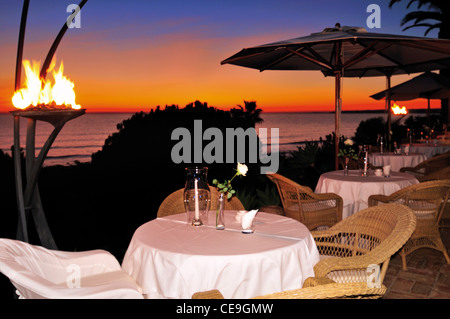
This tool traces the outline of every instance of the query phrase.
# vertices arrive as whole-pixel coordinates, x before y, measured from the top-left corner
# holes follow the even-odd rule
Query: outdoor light
[[[394,104],[391,108],[392,111],[394,115],[406,115],[407,113],[407,111],[405,106],[401,107],[399,107],[395,102]]]
[[[22,61],[25,33],[29,4],[30,0],[24,0],[20,24],[16,65],[15,90],[12,100],[15,110],[10,112],[14,118],[14,164],[18,217],[17,239],[28,242],[27,217],[26,213],[31,211],[37,233],[42,245],[47,248],[58,249],[50,230],[44,213],[37,185],[37,180],[44,161],[54,141],[66,122],[84,114],[85,110],[75,103],[74,84],[63,75],[63,64],[61,63],[59,70],[53,73],[54,83],[46,80],[47,72],[54,70],[53,58],[57,48],[68,27],[69,23],[65,21],[54,41],[39,73],[39,64],[32,64],[28,61]],[[36,123],[39,120],[50,123],[54,128],[39,153],[38,157],[35,156],[35,145]],[[22,175],[20,137],[20,116],[28,119],[26,139],[26,187],[22,187]],[[25,85],[21,89],[21,74],[22,64],[25,68],[26,76]],[[79,9],[83,7],[88,0],[80,0]],[[75,14],[70,16],[72,20],[79,13],[78,9]]]
[[[15,91],[12,100],[15,110],[10,112],[14,117],[14,154],[17,196],[18,200],[19,219],[18,238],[28,242],[26,212],[31,210],[38,234],[43,245],[49,248],[57,248],[47,223],[38,194],[37,180],[47,154],[60,131],[67,122],[84,114],[85,110],[75,102],[74,83],[63,75],[63,63],[57,72],[53,71],[54,83],[40,77],[38,63],[31,64],[27,61],[23,61],[26,76],[23,87]],[[28,119],[26,142],[26,185],[24,190],[22,187],[20,165],[20,117]],[[50,123],[54,128],[37,157],[35,155],[35,142],[36,124],[38,120]]]

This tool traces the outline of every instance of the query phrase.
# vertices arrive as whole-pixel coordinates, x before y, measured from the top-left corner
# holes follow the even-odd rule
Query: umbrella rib
[[[226,64],[232,64],[238,61],[247,59],[248,58],[260,55],[266,53],[264,52],[257,52],[257,53],[246,55],[245,56],[231,57],[222,61],[221,60],[221,65]]]
[[[357,53],[346,62],[343,67],[347,68],[361,61],[370,57],[371,56],[376,54],[392,45],[392,43],[385,44],[385,45],[379,48],[375,49],[374,50],[374,46],[378,44],[381,41],[378,41],[364,48],[364,49]],[[358,42],[358,44],[359,44],[363,46],[362,44]]]
[[[325,58],[318,53],[310,46],[309,45],[305,45],[305,48],[315,57],[323,63],[325,64],[329,64],[328,63]]]
[[[289,51],[293,54],[300,56],[300,57],[305,59],[318,65],[326,68],[331,70],[333,69],[332,66],[324,62],[320,61],[316,58],[308,55],[301,52],[296,51],[286,47],[285,49]]]
[[[408,72],[407,72],[403,64],[396,60],[391,58],[392,57],[387,56],[381,52],[377,52],[380,56],[390,61],[400,68],[404,70],[406,73],[410,73]],[[367,45],[359,41],[358,40],[358,44],[362,45],[360,46],[368,47]],[[387,68],[380,67],[381,71],[383,69],[392,69],[392,67],[385,67]]]
[[[432,47],[426,45],[422,45],[418,43],[416,43],[400,41],[402,44],[403,45],[415,48],[427,50],[425,51],[432,51],[444,54],[449,54],[449,50],[448,49],[444,49]]]
[[[273,66],[277,64],[282,62],[287,59],[293,55],[293,53],[290,53],[266,65],[261,68],[259,68],[260,72],[261,72],[268,69]],[[301,48],[297,50],[302,50],[305,48]]]

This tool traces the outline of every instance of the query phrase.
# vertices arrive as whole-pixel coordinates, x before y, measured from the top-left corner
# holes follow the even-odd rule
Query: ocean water
[[[70,121],[64,126],[51,148],[43,166],[58,165],[67,165],[72,164],[76,161],[88,163],[91,159],[91,154],[101,149],[106,138],[117,130],[117,124],[131,117],[134,113],[86,113],[85,115]],[[296,150],[305,141],[314,141],[329,134],[334,131],[335,123],[334,113],[263,113],[262,117],[264,121],[256,126],[257,133],[260,128],[266,128],[270,139],[271,128],[279,128],[279,148],[281,152]],[[383,114],[371,113],[342,113],[341,118],[341,134],[347,137],[353,136],[360,122],[370,118],[384,116]],[[13,143],[13,116],[9,114],[0,114],[0,149],[10,154]],[[54,128],[49,124],[38,120],[36,130],[36,155]],[[21,141],[21,147],[25,148],[27,120],[22,118],[20,123]],[[266,144],[266,140],[261,141]]]
[[[113,133],[117,131],[117,124],[130,117],[135,113],[85,113],[87,114],[67,122],[58,135],[52,146],[44,163],[44,166],[59,165],[67,165],[72,164],[76,161],[83,162],[89,162],[91,159],[91,154],[101,149],[106,138]],[[14,124],[12,115],[8,114],[0,114],[0,149],[11,155],[11,147],[14,143],[13,134]],[[37,121],[36,128],[36,156],[53,130],[53,126],[45,122]],[[26,139],[27,119],[21,118],[20,125],[21,147],[25,148]]]

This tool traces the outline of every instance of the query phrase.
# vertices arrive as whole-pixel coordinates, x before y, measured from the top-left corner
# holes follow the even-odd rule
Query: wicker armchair
[[[314,193],[311,188],[297,184],[297,183],[279,174],[274,173],[265,175],[276,184],[283,206],[285,216],[298,220],[312,230],[322,226],[326,226],[330,227],[342,220],[343,199],[338,195],[333,193],[319,194]]]
[[[435,249],[442,252],[448,264],[450,264],[450,259],[440,236],[439,229],[439,224],[446,204],[449,198],[450,190],[450,180],[439,180],[435,181],[430,181],[417,184],[404,188],[388,196],[382,195],[371,195],[368,200],[369,207],[383,207],[383,203],[399,203],[408,206],[413,210],[417,217],[417,225],[415,230],[411,237],[399,253],[402,257],[403,269],[407,271],[406,256],[407,255],[417,249],[426,247]]]
[[[386,293],[386,288],[383,284],[378,288],[369,288],[367,283],[357,282],[359,283],[349,283],[345,284],[333,283],[312,287],[290,290],[256,297],[252,299],[328,299],[351,298],[380,298]],[[224,299],[223,295],[217,290],[212,290],[208,291],[195,293],[192,297],[194,299]]]
[[[425,175],[415,177],[419,180],[419,182],[431,181],[434,180],[439,180],[450,179],[450,166],[447,167],[430,173]]]
[[[446,152],[446,153],[434,156],[428,159],[413,167],[404,167],[400,169],[400,172],[405,172],[420,176],[424,176],[435,172],[450,166],[450,152]]]
[[[164,199],[159,208],[157,213],[157,217],[161,217],[185,212],[184,199],[183,200],[184,191],[184,187],[174,192]],[[244,210],[245,208],[237,197],[234,196],[230,200],[225,201],[225,209],[230,210]],[[211,195],[211,203],[210,210],[217,209],[219,193],[216,187],[210,187]]]
[[[318,286],[329,283],[353,283],[358,282],[367,284],[368,280],[367,274],[369,265],[380,265],[379,281],[382,285],[391,256],[395,253],[408,241],[416,226],[416,216],[410,208],[399,204],[388,204],[364,209],[354,214],[327,230],[311,232],[322,258],[314,267],[315,277],[306,278],[302,288]]]

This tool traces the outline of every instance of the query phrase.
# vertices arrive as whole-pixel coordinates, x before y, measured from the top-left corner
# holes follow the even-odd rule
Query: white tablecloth
[[[375,166],[380,166],[391,165],[391,171],[399,172],[402,167],[413,167],[426,160],[425,154],[419,153],[410,153],[407,155],[403,154],[399,155],[396,155],[391,152],[386,152],[382,154],[380,153],[374,153],[370,154],[369,159],[370,157],[370,163]]]
[[[139,227],[134,234],[124,258],[122,266],[141,286],[147,298],[191,298],[195,292],[213,289],[219,289],[225,298],[247,298],[292,289],[301,288],[305,279],[314,275],[313,267],[319,260],[319,254],[313,238],[307,228],[297,221],[283,216],[259,212],[256,217],[255,234],[241,234],[240,225],[235,220],[235,211],[225,211],[226,230],[216,230],[214,226],[205,226],[195,227],[186,224],[185,214],[179,214],[153,220]],[[208,217],[212,225],[215,215],[211,211]]]
[[[439,144],[439,142],[436,146],[432,143],[428,144],[422,143],[415,143],[410,145],[410,152],[419,153],[421,153],[425,155],[426,159],[428,159],[434,156],[435,155],[442,154],[450,150],[450,145],[443,144]]]
[[[405,173],[391,172],[391,177],[387,178],[373,175],[366,177],[361,176],[357,170],[350,170],[348,176],[344,176],[343,170],[327,172],[321,175],[315,190],[316,193],[335,193],[339,195],[343,198],[343,219],[353,214],[368,207],[368,196],[375,194],[380,194],[389,195],[405,187],[418,183],[418,180],[412,175]]]

